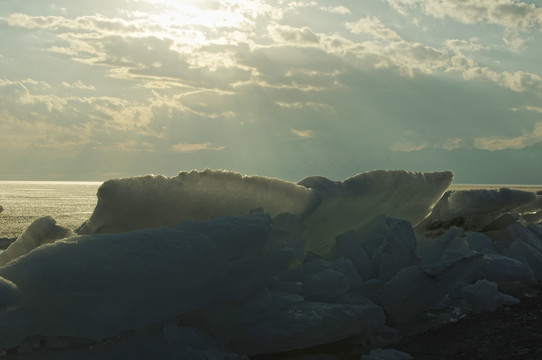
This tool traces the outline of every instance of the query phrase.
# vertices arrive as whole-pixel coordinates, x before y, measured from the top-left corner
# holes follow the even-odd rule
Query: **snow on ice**
[[[507,189],[491,190],[447,191],[453,177],[450,172],[418,173],[403,171],[376,171],[359,174],[338,183],[322,177],[310,177],[296,183],[224,171],[182,172],[177,177],[147,176],[106,181],[98,191],[98,203],[90,218],[76,232],[58,225],[52,217],[38,218],[0,257],[0,346],[11,354],[35,352],[39,346],[50,348],[39,356],[59,356],[53,349],[60,347],[69,358],[144,359],[148,358],[241,359],[256,355],[302,349],[354,337],[370,351],[363,359],[408,359],[410,355],[380,348],[394,342],[403,332],[422,328],[431,321],[450,322],[452,314],[491,311],[502,305],[511,305],[542,281],[542,225],[538,224],[542,210],[540,194]]]

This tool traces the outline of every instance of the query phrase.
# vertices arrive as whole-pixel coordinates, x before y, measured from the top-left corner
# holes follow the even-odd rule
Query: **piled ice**
[[[247,356],[301,349],[353,337],[368,350],[386,345],[404,331],[410,331],[435,319],[447,321],[451,314],[487,311],[519,301],[514,296],[521,295],[542,281],[542,225],[526,221],[541,211],[539,195],[508,190],[445,193],[452,179],[451,173],[414,173],[403,171],[377,171],[360,174],[339,183],[320,177],[310,177],[296,184],[262,177],[245,177],[235,173],[210,170],[180,174],[176,177],[149,176],[108,181],[98,190],[98,204],[90,219],[73,236],[49,217],[38,219],[6,250],[0,270],[0,347],[29,353],[39,346],[66,347],[71,358],[95,355],[100,358],[147,358],[240,359]],[[368,359],[409,358],[392,350],[376,350],[362,357]],[[516,221],[495,221],[509,215]]]
[[[525,224],[542,220],[542,196],[532,192],[502,188],[497,190],[478,189],[474,190],[452,191],[447,192],[436,204],[431,214],[423,223],[418,225],[417,230],[426,234],[453,226],[459,226],[468,231],[487,231],[503,229],[521,219]]]

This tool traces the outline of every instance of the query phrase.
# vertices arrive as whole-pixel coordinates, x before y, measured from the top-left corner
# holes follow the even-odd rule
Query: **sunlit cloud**
[[[374,150],[375,160],[360,159],[346,160],[352,167],[377,166],[380,161],[445,149],[454,154],[473,150],[521,149],[538,142],[538,126],[532,127],[541,110],[542,74],[536,60],[542,56],[535,40],[540,31],[539,5],[515,0],[476,1],[434,0],[392,0],[341,5],[326,1],[303,1],[233,0],[219,1],[111,0],[111,6],[48,5],[32,0],[33,11],[22,5],[0,12],[0,30],[7,41],[0,51],[0,140],[5,147],[24,148],[29,144],[39,144],[44,148],[83,154],[104,150],[132,155],[146,153],[194,159],[190,165],[213,164],[213,159],[235,153],[222,165],[235,164],[240,171],[254,157],[271,159],[278,150],[293,154],[288,169],[308,167],[299,148],[323,158],[322,164],[335,163],[331,159],[359,153],[361,148]],[[55,134],[46,139],[47,123]],[[24,136],[37,123],[35,134]],[[513,117],[516,125],[510,124],[510,110],[514,110]],[[388,4],[408,17],[390,10]]]
[[[516,0],[467,0],[463,1],[451,0],[388,0],[391,6],[404,15],[408,14],[411,9],[420,7],[425,14],[439,18],[449,17],[466,24],[472,24],[480,22],[485,22],[511,28],[517,28],[542,27],[542,8],[536,6],[536,4],[528,3]]]
[[[227,147],[223,146],[218,146],[214,145],[210,142],[206,142],[202,143],[193,143],[195,144],[179,143],[174,145],[170,147],[170,150],[178,152],[189,152],[187,153],[206,150],[219,151],[223,150]]]
[[[319,36],[313,32],[310,28],[306,27],[300,28],[296,28],[289,26],[282,26],[277,25],[269,27],[269,31],[275,39],[279,42],[284,42],[289,44],[304,45],[312,45],[319,44],[320,40]]]
[[[452,139],[447,139],[442,146],[443,149],[450,150],[450,151],[453,150],[465,147],[465,142],[463,139],[459,138],[454,138]]]
[[[537,122],[534,126],[532,131],[523,131],[522,135],[515,137],[483,137],[475,139],[474,144],[476,148],[491,151],[511,149],[519,150],[537,143],[542,142],[542,122]]]
[[[149,142],[145,142],[130,140],[126,140],[124,141],[119,141],[114,143],[106,144],[96,144],[93,146],[95,150],[102,151],[135,152],[156,152],[156,145]]]
[[[333,6],[331,7],[321,7],[322,10],[325,11],[332,13],[344,15],[352,13],[351,12],[347,7],[343,6]]]
[[[76,82],[72,83],[62,82],[62,86],[67,88],[70,89],[78,89],[85,90],[96,91],[96,88],[92,85],[88,85],[84,83],[80,80],[79,80]]]
[[[457,53],[460,53],[465,51],[470,52],[478,52],[487,48],[477,42],[480,40],[476,38],[473,38],[469,40],[471,41],[456,39],[452,39],[446,40],[446,46],[450,49]]]
[[[404,141],[394,143],[391,147],[391,150],[395,152],[410,152],[419,151],[424,149],[428,146],[427,145],[426,143],[417,144],[412,142]]]
[[[295,135],[300,138],[307,139],[312,138],[314,135],[313,131],[309,130],[301,130],[293,129],[294,128],[290,129],[291,133],[292,133]]]
[[[506,36],[502,38],[504,42],[510,51],[516,54],[518,54],[522,52],[526,48],[525,43],[526,43],[526,39],[518,35],[517,32],[513,32],[506,34]]]
[[[526,106],[525,109],[529,111],[533,111],[535,112],[542,113],[542,107],[532,106]]]
[[[347,22],[346,25],[352,32],[357,34],[364,33],[372,35],[378,38],[390,41],[401,40],[401,36],[395,31],[383,25],[379,19],[375,17],[366,17],[361,19],[354,23]]]
[[[289,109],[296,110],[300,110],[306,108],[312,109],[316,111],[332,111],[333,107],[327,104],[311,102],[300,102],[302,101],[294,102],[287,102],[277,101],[276,103],[279,107]]]

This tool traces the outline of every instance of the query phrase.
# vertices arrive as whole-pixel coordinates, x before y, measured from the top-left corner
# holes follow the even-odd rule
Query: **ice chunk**
[[[451,226],[461,226],[464,230],[475,231],[479,231],[491,224],[496,231],[499,222],[495,222],[498,218],[514,209],[523,207],[536,201],[536,195],[532,192],[502,188],[497,190],[478,189],[474,190],[450,191],[443,196],[434,207],[431,215],[420,224],[417,229],[423,233],[428,233],[440,229],[445,229]],[[507,221],[503,217],[501,226],[508,225]]]
[[[538,281],[542,281],[542,240],[534,233],[519,223],[517,223],[507,228],[507,230],[510,236],[514,240],[507,250],[507,255],[508,255],[528,265],[533,272],[535,277]]]
[[[29,320],[30,335],[65,335],[100,340],[130,329],[138,329],[216,304],[243,300],[266,285],[272,276],[297,261],[295,251],[280,247],[273,251],[269,250],[268,240],[274,240],[269,216],[259,215],[218,218],[208,221],[188,221],[173,229],[167,228],[150,229],[120,234],[107,234],[76,237],[42,246],[1,268],[0,275],[16,284],[23,293],[20,308]],[[4,324],[0,322],[0,328],[4,331]]]
[[[0,276],[0,349],[4,347],[12,347],[20,344],[27,334],[28,328],[28,317],[23,313],[19,307],[22,301],[22,292],[14,283]]]
[[[356,268],[358,273],[362,280],[366,280],[370,279],[372,272],[372,266],[371,261],[361,245],[348,234],[344,234],[336,237],[336,244],[334,248],[334,257],[337,258],[341,257],[350,260]]]
[[[458,282],[478,266],[481,260],[482,254],[474,254],[462,258],[444,261],[430,267],[422,268],[418,266],[413,266],[402,269],[390,280],[382,286],[380,294],[380,301],[384,309],[389,316],[391,322],[395,324],[405,324],[411,322],[442,300],[454,286]]]
[[[360,360],[412,360],[413,358],[411,355],[394,349],[376,349],[371,351],[368,355],[362,355]]]
[[[384,325],[385,319],[382,309],[366,299],[363,303],[353,304],[327,303],[306,301],[301,302],[299,298],[292,298],[289,294],[271,292],[269,295],[256,297],[245,304],[245,321],[247,325],[246,331],[238,335],[231,343],[231,348],[239,353],[251,355],[301,349],[354,336],[364,338],[373,336]]]
[[[530,224],[526,227],[542,241],[542,224]]]
[[[387,216],[381,215],[376,217],[359,229],[348,231],[345,235],[349,236],[356,242],[360,244],[369,258],[372,258],[375,251],[377,249],[385,242],[388,232]]]
[[[484,234],[476,232],[470,232],[466,234],[465,239],[468,245],[470,250],[476,251],[480,252],[487,249],[494,250],[492,242],[492,239],[488,236]]]
[[[307,243],[307,250],[325,256],[331,256],[336,237],[352,229],[357,229],[368,223],[377,216],[384,215],[407,220],[415,224],[424,219],[429,213],[435,203],[449,186],[453,177],[452,172],[420,173],[401,171],[387,171],[379,170],[356,175],[343,181],[332,181],[326,178],[315,176],[304,179],[299,184],[317,191],[321,198],[321,204],[305,220]]]
[[[488,311],[493,311],[501,305],[512,305],[520,302],[517,298],[501,293],[497,290],[497,284],[483,279],[465,287],[461,290],[461,294],[467,302],[472,312],[476,313]]]
[[[526,213],[536,213],[542,210],[542,194],[537,194],[535,200],[526,204],[527,205],[521,206],[517,209],[518,212],[523,214]]]
[[[445,220],[455,217],[465,217],[473,214],[488,213],[499,211],[503,212],[517,207],[524,206],[536,200],[536,195],[532,192],[502,188],[497,190],[478,189],[476,190],[467,190],[451,192],[449,196],[445,197],[435,205],[433,214],[438,215],[438,219]]]
[[[396,274],[399,269],[420,263],[416,253],[417,243],[416,236],[411,225],[408,221],[381,216],[375,219],[361,229],[351,231],[337,237],[333,252],[335,257],[340,256],[351,259],[363,279],[378,278],[384,282],[388,280]]]
[[[0,312],[15,306],[19,304],[21,300],[22,294],[19,288],[12,282],[0,276]]]
[[[107,360],[122,359],[138,360],[157,359],[184,359],[229,360],[248,360],[248,358],[234,353],[220,344],[209,335],[193,327],[179,326],[174,323],[168,323],[159,331],[137,334],[131,337],[116,339],[102,349],[95,351],[90,351],[86,349],[72,354],[63,350],[64,359],[103,359]],[[58,354],[54,359],[59,358]]]
[[[526,284],[532,284],[536,283],[533,272],[528,265],[518,260],[492,252],[484,252],[484,256],[481,263],[473,273],[474,279],[484,279],[498,283],[514,281],[520,281]]]
[[[29,225],[27,229],[12,243],[9,246],[4,252],[0,253],[0,265],[4,265],[10,261],[19,257],[44,244],[50,243],[73,235],[75,234],[69,229],[56,225],[56,221],[51,216],[46,216],[37,219]]]
[[[214,171],[208,169],[202,172],[195,171],[179,173],[177,177],[149,176],[110,180],[103,183],[98,190],[98,202],[94,211],[87,223],[79,230],[79,234],[106,233],[115,233],[162,226],[174,226],[185,220],[204,220],[217,216],[249,214],[253,210],[260,209],[273,216],[285,212],[303,217],[310,213],[318,203],[318,197],[313,191],[290,182],[257,176],[242,176],[241,174],[227,171]]]
[[[463,229],[456,227],[452,227],[438,238],[435,240],[429,239],[420,242],[419,252],[424,266],[438,263],[439,261],[468,255],[468,245],[462,237]]]
[[[359,291],[362,287],[362,281],[357,272],[357,270],[350,260],[339,258],[331,261],[321,258],[304,263],[303,292],[306,299],[317,301],[331,301],[335,298],[345,294],[349,291]]]

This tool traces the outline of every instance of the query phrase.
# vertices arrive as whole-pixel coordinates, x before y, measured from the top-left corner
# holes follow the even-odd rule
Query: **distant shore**
[[[542,185],[525,185],[493,184],[452,184],[449,189],[452,190],[463,190],[484,189],[491,190],[503,188],[526,191],[537,192],[542,191]]]

